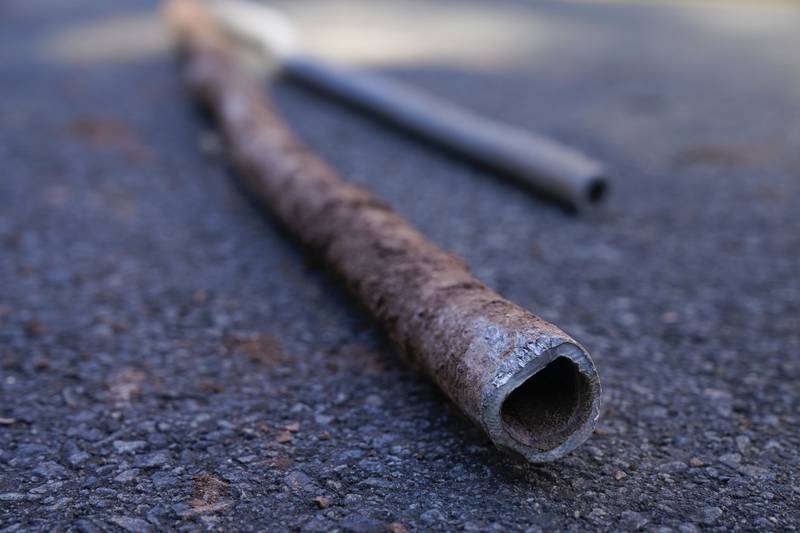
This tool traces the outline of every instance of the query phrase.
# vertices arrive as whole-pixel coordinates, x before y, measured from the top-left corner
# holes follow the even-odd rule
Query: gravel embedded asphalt
[[[800,119],[799,7],[791,4],[442,2],[443,6],[483,14],[489,27],[494,13],[553,29],[510,63],[492,70],[439,60],[386,64],[381,70],[491,116],[542,131],[608,161],[616,175],[606,209],[589,217],[574,217],[496,178],[297,87],[280,85],[275,92],[281,109],[301,137],[345,177],[367,185],[436,242],[466,258],[477,276],[505,296],[564,328],[591,351],[605,389],[600,427],[586,444],[556,464],[528,465],[500,453],[427,381],[402,365],[377,327],[328,274],[240,192],[220,152],[219,141],[185,95],[174,60],[152,27],[153,3],[14,0],[0,4],[0,477],[0,531],[321,531],[780,530],[797,531],[800,500]],[[397,11],[403,2],[342,3]],[[90,36],[109,46],[81,46]],[[406,3],[410,13],[426,4]]]

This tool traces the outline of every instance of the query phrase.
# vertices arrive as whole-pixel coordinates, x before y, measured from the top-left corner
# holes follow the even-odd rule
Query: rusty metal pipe
[[[287,78],[339,99],[474,162],[508,176],[523,186],[532,189],[576,210],[582,210],[595,205],[603,198],[607,189],[607,172],[604,164],[556,141],[527,130],[484,117],[412,87],[375,74],[325,62],[300,52],[297,43],[290,37],[291,26],[278,12],[265,6],[240,0],[218,3],[214,12],[229,32],[260,47],[269,60],[278,63],[279,72]]]
[[[263,95],[263,89],[233,58],[229,44],[195,0],[172,0],[168,13],[187,59],[187,80],[195,95],[212,111],[225,137],[233,161],[246,187],[302,242],[318,252],[385,328],[396,349],[418,368],[430,376],[455,404],[483,429],[499,448],[520,454],[531,462],[549,461],[564,455],[589,437],[599,415],[600,384],[593,363],[584,348],[563,331],[496,294],[473,277],[463,262],[432,244],[402,218],[364,188],[342,181],[331,168],[302,147]]]

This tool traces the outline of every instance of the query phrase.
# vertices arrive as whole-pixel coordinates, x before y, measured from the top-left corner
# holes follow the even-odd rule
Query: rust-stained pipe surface
[[[564,332],[496,294],[473,277],[462,262],[431,243],[392,210],[365,189],[341,180],[332,169],[302,147],[264,98],[261,86],[243,71],[217,28],[195,0],[172,0],[167,11],[187,57],[187,79],[194,93],[212,112],[224,134],[234,162],[246,186],[304,243],[318,252],[385,327],[397,350],[434,380],[444,392],[504,450],[516,452],[533,462],[549,461],[566,454],[588,438],[598,418],[600,384],[588,352]]]

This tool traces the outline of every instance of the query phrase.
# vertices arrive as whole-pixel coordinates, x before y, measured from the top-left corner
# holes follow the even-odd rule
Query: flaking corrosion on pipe
[[[199,4],[193,0],[172,0],[167,12],[187,58],[187,80],[195,95],[212,111],[227,141],[231,156],[245,184],[303,243],[317,251],[384,326],[398,351],[435,381],[442,390],[504,450],[516,452],[533,462],[549,461],[565,455],[589,437],[599,415],[600,384],[589,354],[566,333],[496,294],[473,277],[461,261],[432,244],[402,218],[365,189],[341,180],[329,166],[309,153],[295,138],[263,96],[261,86],[238,66],[228,44]]]

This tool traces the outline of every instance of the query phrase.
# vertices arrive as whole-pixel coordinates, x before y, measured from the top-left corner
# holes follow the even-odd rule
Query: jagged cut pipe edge
[[[599,420],[601,404],[601,385],[594,365],[587,351],[577,343],[564,342],[559,345],[536,352],[530,352],[527,362],[513,374],[494,380],[485,393],[481,408],[481,422],[490,438],[497,447],[509,453],[521,455],[530,462],[539,463],[554,461],[566,455],[586,441],[592,434]],[[502,409],[504,403],[514,391],[550,364],[562,357],[567,359],[576,365],[578,371],[587,381],[591,401],[584,420],[557,446],[544,451],[525,444],[511,434],[503,420]]]

